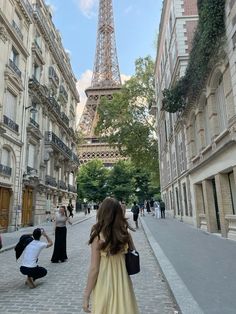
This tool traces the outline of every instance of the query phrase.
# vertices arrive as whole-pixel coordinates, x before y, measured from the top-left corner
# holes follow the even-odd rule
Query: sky
[[[81,114],[86,99],[83,91],[90,86],[92,73],[95,57],[97,31],[98,11],[98,4],[99,0],[45,0],[51,6],[53,13],[53,21],[56,27],[60,32],[64,47],[70,55],[72,67],[74,73],[78,81],[77,85],[81,98],[81,103],[77,114]],[[122,78],[124,80],[134,74],[134,63],[137,58],[150,55],[155,59],[156,51],[155,43],[158,30],[162,4],[162,0],[113,0],[113,5],[115,25],[116,42],[119,65]]]

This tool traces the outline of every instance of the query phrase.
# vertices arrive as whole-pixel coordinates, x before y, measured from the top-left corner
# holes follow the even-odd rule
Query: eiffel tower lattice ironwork
[[[84,163],[95,158],[101,159],[105,165],[114,164],[117,160],[121,159],[121,157],[116,149],[112,148],[106,143],[99,141],[101,140],[94,135],[94,130],[98,121],[97,109],[100,102],[101,97],[106,97],[111,100],[114,93],[119,91],[121,87],[121,81],[118,61],[116,47],[114,22],[112,0],[99,0],[99,12],[97,36],[97,40],[95,60],[91,86],[86,90],[87,100],[79,125],[81,130],[85,136],[85,144],[79,145],[79,156],[81,163]]]

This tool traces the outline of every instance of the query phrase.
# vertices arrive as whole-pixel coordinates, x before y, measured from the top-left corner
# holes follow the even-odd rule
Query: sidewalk
[[[1,253],[7,250],[14,248],[20,237],[20,236],[24,234],[33,232],[34,229],[38,227],[43,227],[47,233],[52,235],[54,226],[54,223],[50,221],[45,221],[40,224],[40,225],[28,227],[23,227],[16,231],[7,233],[2,233],[1,235],[3,244],[3,248],[0,250],[0,254]],[[89,214],[85,215],[84,212],[76,212],[72,220],[72,225],[79,223],[88,219],[96,215],[96,211],[91,210],[91,214]]]
[[[147,215],[141,219],[145,232],[165,276],[183,314],[203,313],[210,314],[236,314],[236,300],[235,296],[236,284],[236,242],[229,240],[204,232],[186,224],[173,219],[156,219]]]

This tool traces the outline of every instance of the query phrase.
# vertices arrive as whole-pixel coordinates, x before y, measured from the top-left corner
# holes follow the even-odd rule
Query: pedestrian
[[[69,213],[69,217],[72,217],[72,219],[74,215],[73,214],[73,206],[71,202],[70,201],[67,207],[67,209]]]
[[[132,229],[124,216],[121,205],[115,198],[106,198],[102,203],[97,212],[97,222],[91,229],[89,244],[91,244],[91,261],[86,288],[84,292],[83,307],[84,312],[91,313],[90,306],[90,296],[93,292],[92,309],[92,314],[139,314],[131,280],[127,272],[125,261],[125,257],[128,247],[134,248],[132,238],[127,229]]]
[[[64,262],[68,259],[66,249],[66,243],[67,231],[66,224],[67,222],[71,224],[72,224],[67,216],[66,207],[64,206],[60,206],[59,211],[55,218],[55,241],[53,254],[51,260],[52,263]]]
[[[154,201],[154,208],[155,214],[155,218],[158,219],[160,218],[160,205],[159,201]]]
[[[45,268],[38,266],[38,260],[40,253],[42,249],[51,247],[53,244],[52,240],[49,237],[46,233],[44,229],[43,229],[38,228],[33,231],[33,239],[25,248],[23,252],[23,256],[21,265],[20,270],[22,274],[27,276],[27,279],[25,283],[31,288],[35,288],[36,287],[35,282],[35,280],[43,277],[47,275],[47,271]],[[42,235],[46,238],[47,242],[41,242],[40,239]]]
[[[164,201],[160,200],[160,206],[161,214],[161,218],[165,219],[165,205]]]
[[[88,204],[86,203],[84,203],[84,212],[86,216],[88,212]]]
[[[150,203],[151,202],[147,201],[146,206],[147,213],[150,214],[151,210],[150,207]]]
[[[141,216],[145,216],[144,211],[144,202],[142,202],[139,204],[140,210],[140,214]]]
[[[131,209],[132,214],[133,212],[133,219],[135,223],[136,227],[137,230],[138,228],[138,221],[139,211],[139,207],[135,201],[134,200],[133,205]]]
[[[154,212],[154,201],[152,198],[150,201],[150,209],[152,213],[153,217],[155,215]]]
[[[124,217],[126,214],[126,205],[125,201],[121,201],[121,206],[123,211]]]

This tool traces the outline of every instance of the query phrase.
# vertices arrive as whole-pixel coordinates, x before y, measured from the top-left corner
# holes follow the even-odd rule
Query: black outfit
[[[139,206],[138,205],[134,205],[131,210],[133,214],[133,220],[136,222],[138,220],[139,210]]]
[[[73,208],[70,204],[69,206],[68,204],[67,209],[69,213],[69,217],[72,217],[72,219],[74,215],[73,214]]]
[[[55,241],[53,254],[51,260],[51,262],[56,263],[60,262],[59,261],[63,262],[68,259],[66,251],[66,242],[67,230],[66,226],[62,227],[56,227],[55,232]]]
[[[150,213],[151,212],[150,208],[150,204],[149,201],[147,201],[146,206],[147,212]]]
[[[22,267],[21,265],[20,270],[23,275],[26,275],[33,278],[34,282],[37,279],[41,278],[47,275],[47,270],[45,268],[38,266],[31,268],[23,266]]]
[[[162,218],[166,219],[165,218],[165,204],[162,200],[160,203],[161,217]]]

